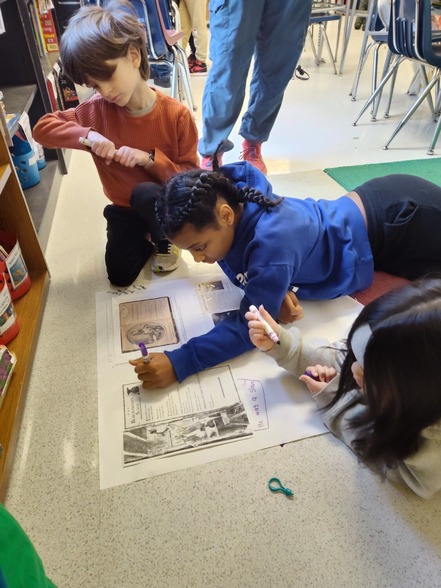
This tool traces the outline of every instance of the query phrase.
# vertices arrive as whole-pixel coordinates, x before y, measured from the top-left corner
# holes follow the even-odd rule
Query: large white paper
[[[193,336],[205,333],[219,320],[238,307],[242,294],[223,274],[212,273],[179,280],[169,280],[121,291],[100,292],[96,294],[99,414],[100,477],[102,489],[323,433],[326,429],[305,386],[276,365],[274,361],[264,353],[254,350],[223,364],[190,377],[183,382],[161,390],[143,390],[128,360],[140,356],[138,344],[142,337],[152,352],[176,348]],[[344,337],[362,306],[354,300],[345,296],[332,301],[303,303],[305,318],[296,324],[306,337],[326,338],[332,341]]]

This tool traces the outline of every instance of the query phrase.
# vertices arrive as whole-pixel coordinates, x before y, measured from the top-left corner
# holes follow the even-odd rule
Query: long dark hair
[[[218,197],[223,197],[228,204],[235,210],[241,203],[252,202],[268,209],[276,207],[284,198],[271,199],[265,196],[259,191],[251,187],[238,188],[220,171],[209,172],[199,169],[179,174],[170,179],[165,185],[161,195],[156,202],[156,215],[158,223],[162,231],[167,237],[172,238],[187,224],[193,225],[197,231],[209,226],[217,226],[216,211],[216,204]]]
[[[422,444],[421,431],[441,419],[441,276],[432,276],[393,290],[370,303],[363,309],[351,328],[347,341],[348,351],[342,367],[338,391],[330,407],[356,386],[351,370],[355,357],[351,347],[351,340],[356,330],[363,324],[369,324],[373,333],[367,343],[364,356],[364,391],[367,408],[364,414],[352,420],[351,425],[358,433],[353,445],[354,450],[363,461],[376,463],[384,472],[385,466],[392,467],[418,450]]]

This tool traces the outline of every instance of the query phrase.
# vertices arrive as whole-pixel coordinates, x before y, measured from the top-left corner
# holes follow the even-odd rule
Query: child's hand
[[[138,165],[146,168],[152,164],[152,158],[150,152],[146,152],[126,146],[121,146],[116,152],[114,156],[115,161],[126,167],[132,168]]]
[[[143,388],[160,388],[168,386],[175,382],[177,379],[171,363],[168,357],[163,353],[155,353],[149,355],[150,359],[148,363],[144,362],[142,357],[134,360],[130,360],[129,363],[135,367],[135,372],[138,376],[138,379],[142,381]]]
[[[304,374],[298,378],[305,383],[312,394],[315,394],[319,392],[333,379],[334,379],[337,373],[334,367],[324,366],[318,364],[314,366],[308,366]]]
[[[252,312],[249,311],[245,313],[245,317],[248,321],[249,335],[250,339],[254,346],[263,351],[269,351],[274,345],[274,343],[266,333],[263,324],[258,320],[257,320]],[[274,320],[268,312],[264,308],[262,304],[259,308],[259,312],[273,330],[277,336],[280,336],[281,328]]]
[[[106,164],[109,165],[113,161],[116,151],[115,144],[111,141],[106,138],[95,131],[89,131],[87,138],[91,143],[91,148],[93,153],[98,156],[106,160]]]
[[[280,322],[284,324],[293,322],[299,320],[303,317],[303,310],[295,294],[291,290],[285,296],[280,309],[278,317],[277,317]]]

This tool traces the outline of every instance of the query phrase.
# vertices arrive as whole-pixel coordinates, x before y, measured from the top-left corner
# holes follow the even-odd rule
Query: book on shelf
[[[0,131],[4,138],[8,146],[12,146],[12,141],[10,135],[8,131],[8,127],[6,117],[6,115],[2,107],[0,105]]]
[[[61,68],[59,60],[57,60],[57,61],[53,66],[52,71],[54,78],[54,79],[56,86],[56,90],[58,101],[60,111],[65,109],[64,98],[62,90],[60,84],[59,75],[60,77]]]
[[[13,135],[15,131],[21,116],[21,113],[16,113],[8,114],[7,112],[6,117],[7,127],[11,136]]]
[[[18,126],[18,122],[22,113],[7,114],[4,109],[0,107],[0,126],[2,133],[5,138],[8,147],[13,147],[12,138]]]
[[[44,45],[46,52],[58,52],[59,48],[58,39],[54,22],[51,9],[48,9],[44,12],[38,9],[38,15],[41,27]]]
[[[52,12],[53,7],[52,3],[39,0],[28,0],[27,4],[31,23],[39,55],[43,57],[46,53],[59,52],[59,46],[58,39]]]
[[[58,84],[56,78],[56,74],[53,69],[46,77],[46,83],[51,104],[53,111],[63,110],[63,105],[62,100],[59,94]]]
[[[51,71],[47,76],[47,84],[53,110],[62,110],[74,107],[78,105],[79,101],[75,86],[63,73],[61,61],[59,58],[53,66]]]
[[[79,105],[79,99],[74,82],[71,81],[64,73],[61,60],[59,59],[57,63],[58,67],[58,80],[63,101],[64,105],[64,109],[73,108]]]
[[[2,404],[16,363],[16,357],[14,353],[9,351],[6,346],[0,344],[0,408]]]
[[[12,138],[17,130],[18,129],[19,121],[22,113],[13,113],[11,114],[6,114],[5,117],[6,122],[6,126],[9,136],[9,138],[5,136],[8,146],[11,147],[13,146]]]
[[[27,3],[31,23],[37,48],[40,58],[42,58],[46,53],[45,45],[40,21],[39,16],[38,7],[35,0],[29,0],[28,5]]]

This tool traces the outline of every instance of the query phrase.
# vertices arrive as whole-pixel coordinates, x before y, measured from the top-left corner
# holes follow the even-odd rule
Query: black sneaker
[[[358,30],[360,29],[365,30],[365,26],[366,20],[364,17],[357,17],[355,21],[354,27],[357,31]]]

